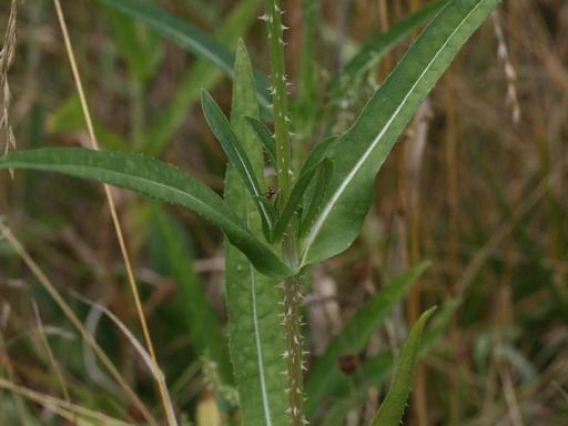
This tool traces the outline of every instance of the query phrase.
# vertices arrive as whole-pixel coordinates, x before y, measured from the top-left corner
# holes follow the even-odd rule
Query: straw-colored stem
[[[153,373],[158,385],[159,390],[166,413],[169,426],[176,426],[177,422],[173,410],[167,389],[164,376],[160,371],[157,361],[154,348],[144,314],[142,305],[125,241],[113,198],[109,186],[105,184],[104,188],[115,231],[125,265],[126,272],[145,340],[149,352],[154,366]],[[81,103],[82,109],[93,149],[99,150],[99,145],[95,133],[87,102],[69,35],[60,0],[54,0],[57,14],[64,40],[67,53],[72,70],[74,79]]]

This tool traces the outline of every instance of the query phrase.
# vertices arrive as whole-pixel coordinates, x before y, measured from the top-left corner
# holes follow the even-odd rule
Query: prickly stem
[[[286,280],[285,285],[284,314],[284,318],[286,338],[287,354],[286,358],[288,367],[289,387],[288,391],[289,399],[289,413],[291,426],[301,426],[306,424],[303,407],[304,403],[303,380],[303,340],[301,330],[301,279],[298,275]]]

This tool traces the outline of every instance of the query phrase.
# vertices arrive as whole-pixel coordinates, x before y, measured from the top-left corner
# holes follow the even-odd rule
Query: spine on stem
[[[266,13],[261,18],[267,22],[271,61],[271,73],[276,152],[276,169],[281,201],[280,205],[284,205],[290,193],[291,185],[291,172],[289,130],[287,80],[285,70],[282,13],[277,0],[266,0]],[[286,351],[284,355],[287,365],[289,405],[290,426],[301,426],[306,424],[303,407],[304,402],[303,383],[303,352],[301,326],[301,280],[299,275],[284,280],[284,306],[283,321],[286,337]],[[295,264],[297,260],[295,234],[293,230],[285,235],[283,245],[283,253],[288,263]]]
[[[268,32],[268,36],[270,47],[271,71],[273,106],[276,150],[277,156],[277,167],[278,184],[282,201],[286,200],[289,194],[290,188],[290,149],[289,138],[288,107],[287,80],[285,70],[282,13],[277,0],[266,0],[266,13],[261,18],[267,22]]]

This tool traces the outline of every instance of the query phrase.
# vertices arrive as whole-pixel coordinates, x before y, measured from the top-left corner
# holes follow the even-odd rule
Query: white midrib
[[[327,219],[337,202],[373,151],[388,130],[390,126],[404,107],[416,88],[430,69],[432,65],[450,41],[461,28],[468,19],[480,6],[484,1],[482,0],[468,13],[447,39],[432,59],[403,99],[399,106],[391,116],[381,131],[376,137],[337,190],[327,204],[315,223],[306,240],[303,253],[301,264],[305,265],[309,251]]]
[[[251,263],[247,260],[249,266],[249,270],[251,285],[251,291],[253,310],[253,322],[255,342],[257,355],[258,367],[260,381],[262,402],[266,426],[272,426],[272,421],[269,401],[264,368],[264,363],[260,332],[260,326],[258,320],[256,293],[256,282],[255,271]],[[247,225],[250,229],[249,217],[250,219],[248,202],[245,202],[246,218]]]

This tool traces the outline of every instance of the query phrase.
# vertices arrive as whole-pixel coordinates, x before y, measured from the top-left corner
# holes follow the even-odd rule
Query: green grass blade
[[[155,30],[175,43],[182,48],[198,56],[207,60],[216,66],[232,79],[234,75],[234,56],[221,42],[189,23],[169,13],[158,5],[137,0],[99,0],[147,24]],[[255,73],[258,100],[266,111],[270,111],[270,102],[268,98],[268,79],[260,73]]]
[[[278,281],[259,274],[252,267],[249,261],[234,247],[227,243],[226,248],[226,271],[225,286],[227,306],[229,315],[230,343],[231,355],[235,373],[235,380],[239,395],[244,426],[253,425],[284,426],[286,422],[287,395],[284,391],[287,385],[287,378],[280,373],[285,370],[285,362],[282,356],[285,350],[284,332],[279,315],[278,302],[283,299],[282,289],[278,285]],[[250,159],[254,171],[262,177],[263,158],[261,145],[255,139],[255,134],[245,117],[258,117],[259,112],[254,93],[254,81],[252,77],[251,66],[244,46],[241,42],[237,49],[235,70],[237,74],[235,80],[231,121],[236,134],[243,142],[243,147]],[[226,203],[247,225],[252,231],[258,234],[262,233],[262,222],[253,200],[235,167],[231,165],[227,168],[226,183]]]
[[[27,169],[54,172],[111,184],[138,192],[155,199],[183,206],[196,212],[206,220],[222,229],[232,243],[245,253],[257,268],[263,273],[274,276],[286,276],[293,273],[271,250],[253,235],[233,213],[216,193],[200,181],[193,178],[176,167],[140,155],[115,152],[101,152],[84,149],[56,148],[45,148],[14,153],[0,159],[0,169]]]
[[[202,107],[205,118],[212,132],[220,143],[224,151],[232,164],[239,173],[246,187],[256,201],[263,223],[265,232],[268,236],[273,226],[273,219],[270,214],[264,203],[260,202],[260,198],[264,196],[265,192],[260,185],[247,154],[233,131],[231,125],[220,108],[211,96],[206,90],[202,90]]]
[[[404,344],[392,386],[380,407],[375,418],[372,423],[372,426],[398,426],[402,418],[412,383],[415,368],[418,356],[422,334],[425,326],[428,320],[437,308],[433,307],[422,314],[412,329],[407,340]]]
[[[216,362],[218,371],[221,378],[225,383],[230,383],[232,379],[232,374],[227,345],[224,337],[222,324],[210,305],[204,292],[199,278],[192,265],[193,255],[178,234],[185,231],[165,213],[159,206],[153,206],[151,213],[151,223],[156,228],[154,244],[159,245],[161,255],[164,260],[164,264],[161,272],[173,276],[177,292],[176,300],[180,305],[182,310],[184,323],[191,339],[191,344],[196,353]]]
[[[341,379],[342,373],[336,363],[341,356],[349,354],[356,354],[363,349],[372,335],[396,305],[400,302],[428,265],[428,263],[424,262],[406,271],[395,279],[368,301],[348,320],[343,329],[330,343],[324,354],[314,363],[306,384],[306,392],[308,396],[305,407],[308,418],[313,416],[320,402],[329,391],[334,388],[334,383]]]
[[[439,0],[428,4],[419,10],[407,16],[403,19],[395,23],[387,32],[379,31],[369,36],[363,45],[355,56],[349,60],[342,73],[334,78],[330,84],[330,90],[335,93],[340,89],[344,89],[350,85],[357,77],[372,67],[401,42],[411,35],[415,31],[443,7],[447,2],[447,0]]]
[[[221,70],[210,62],[202,58],[198,58],[190,67],[181,81],[172,100],[165,111],[157,119],[153,121],[145,136],[145,152],[151,156],[159,156],[165,148],[174,134],[186,120],[190,105],[195,101],[199,100],[201,89],[204,88],[209,90],[220,82],[224,75]],[[262,0],[246,0],[237,3],[229,15],[220,25],[215,34],[218,40],[225,46],[233,47],[237,42],[238,38],[244,34],[246,30],[256,18]]]
[[[249,117],[247,119],[263,145],[270,158],[272,165],[276,168],[276,147],[275,142],[273,136],[271,132],[268,128],[262,121]]]
[[[334,169],[329,186],[330,192],[304,243],[303,265],[328,258],[345,250],[359,234],[361,225],[370,204],[375,176],[401,133],[422,101],[449,65],[461,47],[497,5],[500,0],[457,0],[449,2],[430,24],[368,103],[355,124],[329,148],[327,156],[333,161]]]

